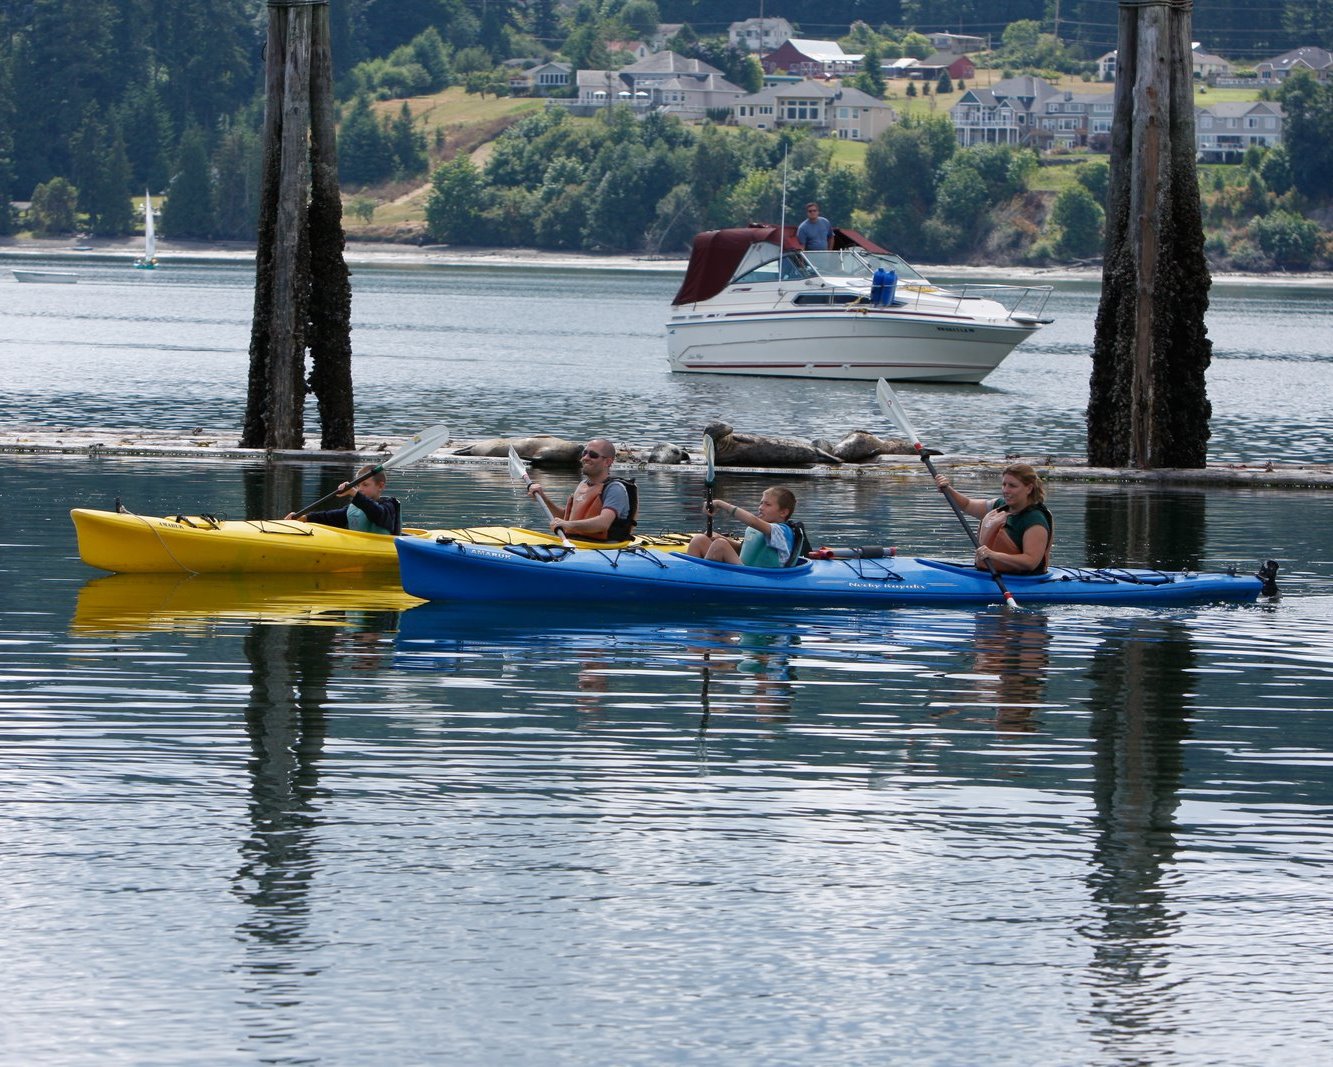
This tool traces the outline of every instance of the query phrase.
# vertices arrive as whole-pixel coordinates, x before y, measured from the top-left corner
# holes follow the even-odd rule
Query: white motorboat
[[[758,225],[699,233],[666,330],[671,370],[683,372],[863,380],[885,379],[949,383],[979,383],[1019,344],[1051,320],[1042,317],[1052,286],[992,285],[936,286],[900,258],[851,230],[836,229],[833,251],[802,251],[792,226]]]
[[[60,283],[71,284],[77,282],[78,276],[77,272],[56,270],[12,268],[12,272],[17,282],[32,283]]]

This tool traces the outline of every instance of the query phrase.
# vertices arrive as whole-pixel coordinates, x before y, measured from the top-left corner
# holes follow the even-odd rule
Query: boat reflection
[[[326,626],[376,630],[394,629],[399,613],[421,602],[402,591],[395,577],[371,574],[308,575],[304,574],[206,575],[116,574],[89,580],[80,588],[69,630],[73,634],[120,633],[161,630],[198,631],[223,621]]]
[[[649,609],[629,614],[618,611],[613,618],[597,609],[568,609],[555,616],[514,610],[512,605],[489,609],[431,601],[403,613],[396,638],[396,665],[404,669],[463,673],[473,666],[526,661],[540,669],[564,673],[569,681],[542,682],[544,689],[571,693],[582,726],[595,726],[611,718],[611,709],[628,701],[626,689],[645,673],[668,678],[697,675],[701,729],[716,712],[744,714],[765,723],[789,720],[798,686],[793,658],[807,620],[802,616],[730,615],[726,619]],[[682,708],[694,702],[682,696],[672,703]]]

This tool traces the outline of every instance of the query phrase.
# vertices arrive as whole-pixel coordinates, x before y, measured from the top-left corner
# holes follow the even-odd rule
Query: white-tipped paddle
[[[910,440],[915,451],[919,455],[933,479],[936,473],[929,456],[924,450],[922,443],[912,426],[896,395],[885,379],[878,379],[876,394],[881,409],[898,427],[902,434]],[[979,540],[957,503],[944,488],[936,485],[941,494],[950,505],[975,548],[979,546]],[[1015,599],[991,561],[987,558],[984,562],[988,571],[1005,599],[1007,605],[1017,607]]]
[[[449,430],[443,425],[435,425],[423,430],[412,436],[400,450],[366,472],[346,483],[348,487],[353,487],[380,472],[406,466],[426,458],[449,440]],[[293,513],[299,516],[305,515],[336,498],[342,490],[338,489],[322,497],[313,503]]]
[[[713,438],[706,433],[702,439],[702,448],[704,456],[706,469],[705,480],[705,495],[707,522],[706,532],[711,540],[713,532],[713,514],[712,510],[713,490],[715,479],[715,443]]]

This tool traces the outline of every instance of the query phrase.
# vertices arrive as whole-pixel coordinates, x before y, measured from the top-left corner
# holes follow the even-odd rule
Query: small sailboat
[[[156,245],[153,213],[148,191],[146,189],[144,201],[144,216],[145,246],[143,255],[135,259],[134,264],[135,269],[151,270],[157,266],[156,251]]]

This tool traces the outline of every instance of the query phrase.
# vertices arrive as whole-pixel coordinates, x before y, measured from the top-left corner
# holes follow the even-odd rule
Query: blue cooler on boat
[[[883,268],[878,268],[873,272],[870,294],[870,302],[872,306],[876,306],[880,305],[883,293],[885,276],[890,273]]]
[[[897,277],[896,272],[892,270],[882,270],[883,275],[879,300],[875,301],[872,295],[872,301],[882,306],[892,306],[895,300]]]

